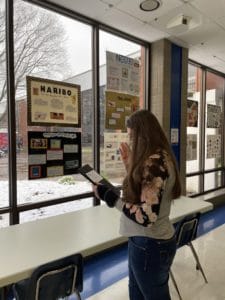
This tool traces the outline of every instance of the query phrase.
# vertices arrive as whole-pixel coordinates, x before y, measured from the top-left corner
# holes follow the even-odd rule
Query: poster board
[[[221,135],[207,135],[207,150],[206,157],[207,159],[212,158],[220,158],[221,156]]]
[[[111,130],[119,129],[123,131],[126,131],[126,121],[129,116],[134,112],[139,109],[139,97],[132,95],[131,95],[120,93],[110,91],[106,91],[105,93],[106,97],[105,112],[105,128],[108,129],[113,129]]]
[[[216,105],[208,104],[207,105],[207,128],[220,128],[221,126],[221,107]]]
[[[198,103],[197,101],[189,100],[188,98],[187,103],[187,127],[197,127],[198,125]]]
[[[140,93],[140,65],[139,60],[130,57],[107,51],[106,54],[106,68],[107,82],[106,89],[109,90],[116,91],[129,94],[138,96]]]
[[[80,86],[74,84],[34,77],[27,76],[27,91],[28,125],[31,126],[58,126],[81,127],[81,101]]]
[[[186,156],[186,160],[189,161],[193,160],[197,160],[197,134],[187,134],[187,139]]]
[[[60,176],[72,174],[77,173],[79,168],[81,165],[81,132],[46,132],[28,131],[28,179],[38,179],[48,177]]]
[[[112,176],[115,172],[117,176],[125,176],[125,168],[123,163],[121,159],[120,150],[119,152],[120,143],[123,142],[129,143],[129,137],[127,133],[108,132],[104,132],[104,171],[106,176]]]

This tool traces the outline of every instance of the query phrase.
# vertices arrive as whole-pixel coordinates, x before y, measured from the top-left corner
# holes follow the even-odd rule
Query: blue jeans
[[[168,240],[164,240],[154,239],[146,237],[137,236],[135,237],[130,237],[128,241],[128,253],[129,275],[129,292],[130,300],[171,300],[168,285],[169,273],[176,251],[176,240],[175,236]]]

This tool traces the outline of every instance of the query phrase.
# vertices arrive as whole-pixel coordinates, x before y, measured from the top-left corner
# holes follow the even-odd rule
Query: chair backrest
[[[59,298],[63,298],[70,295],[76,291],[81,292],[83,288],[83,259],[81,254],[76,254],[67,257],[50,262],[39,267],[33,272],[31,276],[26,282],[27,287],[25,293],[23,287],[24,283],[21,284],[19,283],[15,285],[15,289],[18,295],[18,299],[25,300],[54,300]]]
[[[187,216],[180,222],[176,232],[177,238],[177,247],[182,247],[180,246],[186,245],[196,238],[197,231],[200,215],[200,213],[195,213],[197,214]]]

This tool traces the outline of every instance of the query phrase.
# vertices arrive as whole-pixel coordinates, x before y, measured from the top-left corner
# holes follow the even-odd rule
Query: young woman
[[[180,181],[175,159],[167,139],[156,117],[150,112],[146,110],[139,110],[131,115],[127,122],[127,128],[130,139],[130,148],[127,143],[122,143],[120,148],[121,156],[125,166],[127,173],[123,183],[122,198],[119,198],[116,192],[103,185],[99,185],[94,188],[97,197],[105,201],[110,207],[115,206],[122,211],[121,217],[120,233],[128,238],[129,289],[129,294],[130,300],[171,300],[168,286],[169,272],[176,250],[175,230],[169,219],[170,209],[172,200],[180,196],[181,192],[181,188]]]

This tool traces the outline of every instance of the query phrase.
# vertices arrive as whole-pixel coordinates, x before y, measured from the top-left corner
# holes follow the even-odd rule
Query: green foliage
[[[74,185],[76,183],[73,176],[64,176],[58,180],[59,185],[60,184],[69,185]]]

